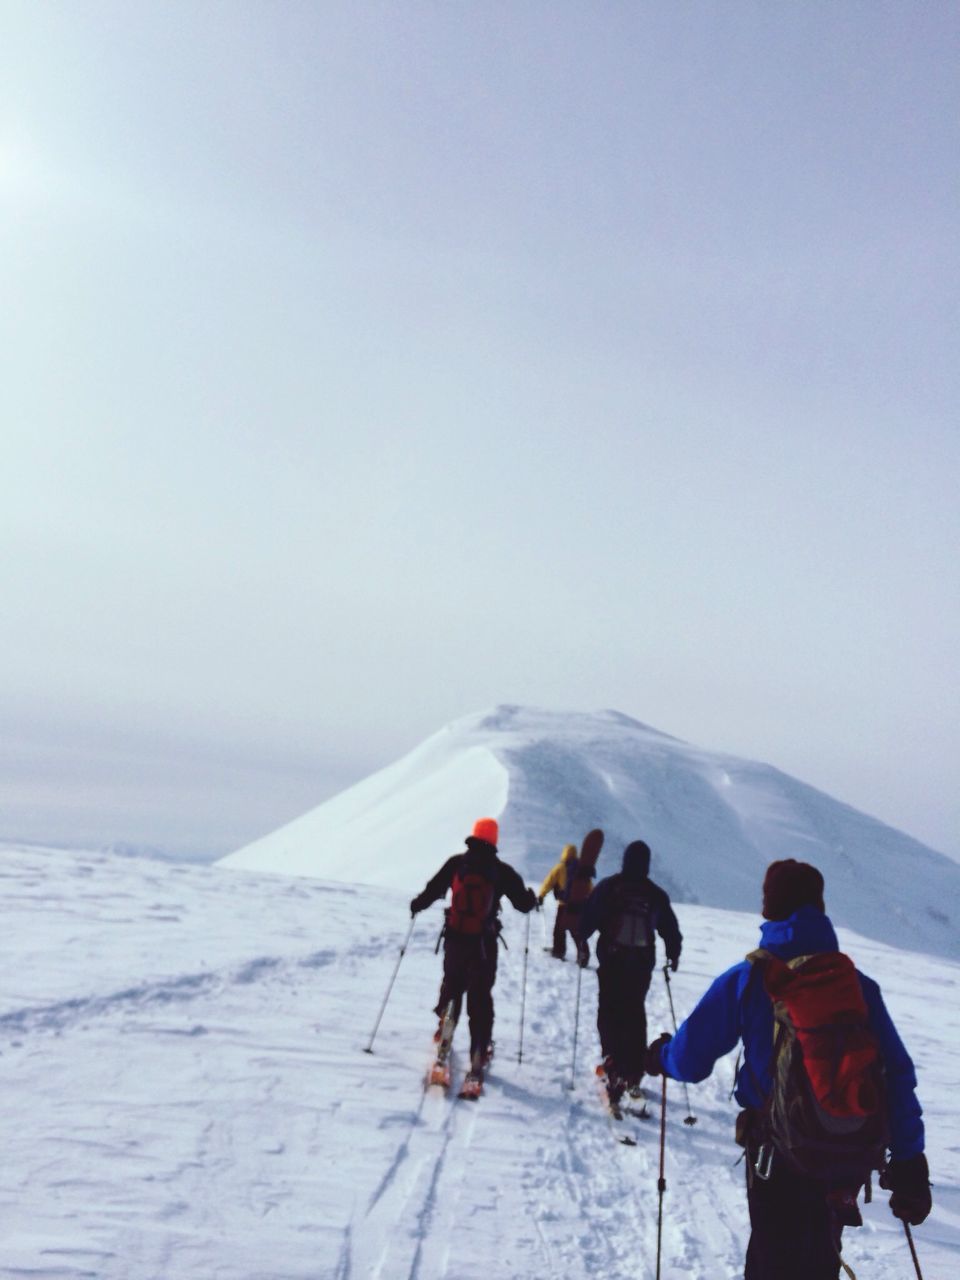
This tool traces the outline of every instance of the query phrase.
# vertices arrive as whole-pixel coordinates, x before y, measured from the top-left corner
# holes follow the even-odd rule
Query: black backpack
[[[645,885],[621,879],[614,892],[614,900],[608,928],[604,930],[605,940],[615,947],[629,950],[652,947],[655,940],[655,912],[647,894]]]
[[[475,870],[465,871],[454,872],[451,888],[452,894],[451,904],[446,913],[446,928],[450,931],[470,936],[479,936],[492,923],[496,910],[495,886],[488,877]]]

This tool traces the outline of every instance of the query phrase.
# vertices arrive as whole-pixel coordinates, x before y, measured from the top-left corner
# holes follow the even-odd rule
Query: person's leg
[[[623,965],[619,956],[608,951],[602,958],[598,957],[598,1024],[604,1061],[609,1079],[615,1083],[621,1081],[624,1074],[624,1034],[625,1024],[630,1015],[629,993]]]
[[[775,1151],[769,1180],[763,1181],[753,1173],[752,1163],[756,1158],[756,1151],[748,1149],[747,1190],[751,1230],[744,1270],[745,1280],[839,1280],[840,1262],[833,1234],[834,1229],[828,1210],[824,1185],[793,1172]]]
[[[643,1074],[643,1061],[647,1040],[647,1023],[645,1011],[645,999],[651,983],[654,959],[644,954],[631,959],[631,972],[624,998],[629,1001],[629,1010],[625,1010],[622,1025],[620,1053],[621,1057],[621,1069],[629,1085],[639,1084]]]
[[[602,1056],[605,1062],[612,1057],[615,1040],[615,1016],[616,1012],[615,989],[615,981],[611,965],[606,961],[601,961],[598,967],[598,989],[597,1024]]]
[[[582,908],[579,903],[575,908],[568,904],[565,913],[567,928],[573,943],[578,963],[582,966],[589,961],[589,946],[579,939],[579,929],[581,918]]]
[[[632,1014],[632,1003],[630,993],[630,975],[618,954],[608,952],[600,962],[600,972],[605,972],[605,980],[601,989],[603,993],[603,1033],[601,1038],[607,1079],[607,1093],[612,1101],[618,1101],[627,1086],[625,1059],[625,1047],[629,1021]]]
[[[492,1035],[494,1019],[494,1005],[492,991],[496,976],[498,943],[496,937],[484,938],[476,952],[474,962],[470,968],[466,991],[468,1016],[470,1027],[470,1048],[472,1065],[482,1064],[492,1043]]]
[[[463,945],[463,940],[454,934],[448,934],[444,940],[443,973],[437,1005],[435,1011],[438,1017],[442,1018],[449,1003],[453,1000],[454,1008],[454,1023],[459,1022],[463,996],[467,986],[468,974],[468,956]]]
[[[555,958],[565,959],[566,951],[566,935],[567,931],[566,920],[566,912],[564,904],[559,903],[554,924],[552,953]]]

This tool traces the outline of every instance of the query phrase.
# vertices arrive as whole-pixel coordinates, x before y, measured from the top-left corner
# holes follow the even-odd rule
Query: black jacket
[[[504,895],[519,912],[528,913],[538,904],[535,892],[526,886],[517,871],[508,864],[500,860],[493,845],[472,836],[466,839],[467,851],[449,858],[410,904],[411,913],[416,914],[445,896],[451,887],[455,874],[459,871],[463,874],[474,872],[485,875],[494,885],[496,907],[494,918],[499,911],[501,899]]]
[[[580,919],[579,936],[584,942],[594,931],[599,930],[601,942],[605,932],[613,923],[617,910],[618,888],[624,880],[642,886],[645,896],[651,905],[653,926],[662,939],[668,961],[678,961],[681,953],[682,939],[678,923],[666,891],[649,879],[649,849],[638,841],[625,849],[622,871],[599,882],[586,902]]]

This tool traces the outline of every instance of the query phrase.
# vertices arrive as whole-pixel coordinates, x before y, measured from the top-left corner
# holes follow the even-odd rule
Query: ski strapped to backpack
[[[565,901],[569,910],[578,912],[592,891],[594,878],[596,874],[596,863],[604,841],[604,833],[599,829],[594,829],[585,836],[579,856],[574,860],[568,873]]]
[[[451,888],[451,904],[446,913],[446,929],[464,935],[479,936],[489,927],[494,918],[496,910],[495,886],[488,877],[477,871],[458,871],[453,876]]]
[[[854,1194],[868,1181],[873,1170],[883,1168],[888,1140],[886,1096],[878,1041],[870,1026],[867,1007],[853,961],[840,951],[797,957],[787,963],[762,948],[747,957],[760,973],[773,1008],[774,1032],[771,1066],[771,1087],[760,1120],[761,1145],[755,1169],[759,1177],[768,1177],[773,1150],[798,1172]]]

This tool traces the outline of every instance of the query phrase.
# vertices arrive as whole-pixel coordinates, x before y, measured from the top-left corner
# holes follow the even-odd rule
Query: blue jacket
[[[696,1083],[709,1076],[717,1059],[731,1051],[740,1039],[744,1044],[744,1059],[737,1077],[735,1095],[742,1107],[761,1107],[771,1086],[770,1067],[773,1039],[772,1004],[758,976],[751,982],[752,964],[744,960],[718,977],[661,1053],[661,1062],[670,1078]],[[924,1150],[924,1130],[918,1098],[914,1066],[885,1007],[878,984],[858,971],[872,1029],[878,1038],[887,1080],[891,1157],[903,1160]],[[785,921],[764,922],[759,945],[786,961],[804,955],[840,949],[830,919],[815,907],[804,906]]]

